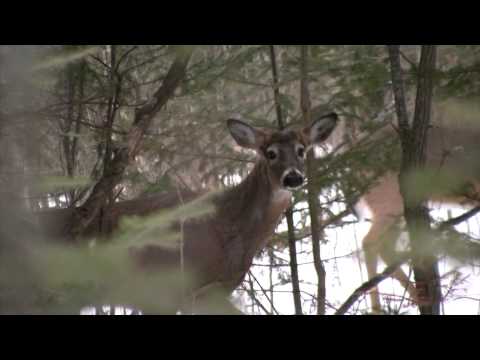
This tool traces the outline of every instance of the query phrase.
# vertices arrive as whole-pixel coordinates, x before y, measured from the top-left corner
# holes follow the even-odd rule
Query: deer
[[[314,118],[307,126],[290,126],[282,130],[263,129],[251,126],[245,121],[231,118],[226,123],[230,135],[239,147],[256,153],[255,165],[243,181],[234,186],[212,193],[208,200],[214,209],[212,213],[193,218],[176,221],[172,228],[181,231],[181,245],[173,248],[154,241],[131,246],[128,253],[135,270],[142,274],[160,274],[182,268],[182,273],[188,274],[188,281],[175,281],[163,287],[161,293],[170,299],[160,311],[156,308],[151,313],[175,314],[179,309],[183,313],[208,314],[238,314],[242,313],[228,300],[232,293],[243,281],[251,266],[255,256],[266,247],[285,211],[291,204],[292,192],[300,188],[305,182],[305,162],[307,152],[326,141],[335,128],[339,118],[334,112]],[[147,215],[194,201],[206,194],[183,190],[149,197],[115,203],[111,208],[108,215],[113,228],[117,228],[120,217],[127,215],[140,215]],[[61,217],[68,217],[67,209],[53,211],[49,216],[51,234],[55,233],[55,225],[62,222]],[[94,221],[86,233],[95,234],[98,223]]]
[[[317,117],[310,124],[300,129],[288,128],[276,131],[252,127],[244,121],[236,119],[228,119],[227,126],[230,134],[238,146],[245,149],[254,150],[257,156],[256,163],[246,178],[237,185],[213,195],[212,200],[215,209],[214,214],[183,223],[183,247],[184,267],[193,278],[188,287],[187,295],[189,299],[194,298],[195,313],[238,312],[229,301],[228,297],[242,282],[252,264],[254,258],[267,244],[285,211],[291,204],[292,192],[300,188],[305,182],[305,162],[307,151],[324,142],[336,127],[338,117],[334,112]],[[161,270],[167,266],[178,266],[178,253],[167,251],[158,245],[150,244],[131,251],[137,264],[143,268]],[[213,308],[206,305],[213,296],[216,295]]]
[[[435,104],[426,147],[426,167],[438,173],[437,179],[453,173],[456,179],[454,186],[448,186],[443,189],[437,189],[428,194],[430,204],[470,206],[478,206],[480,197],[480,166],[478,160],[480,153],[480,127],[463,112],[456,110],[453,104],[436,102]],[[400,192],[398,171],[391,170],[378,177],[370,189],[360,196],[354,207],[355,213],[362,218],[369,218],[371,225],[369,231],[362,240],[362,248],[365,258],[365,262],[369,280],[378,275],[377,271],[378,263],[380,259],[388,266],[393,264],[395,260],[392,256],[392,246],[399,238],[402,232],[401,224],[404,210],[404,202]],[[340,139],[348,135],[347,148],[352,148],[359,142],[363,134],[354,126],[347,127],[343,121],[329,139],[338,144]],[[399,267],[392,275],[401,285],[409,295],[412,302],[417,304],[422,301],[417,292],[415,286],[403,270]],[[393,122],[385,118],[382,129],[370,136],[377,139],[394,137],[398,136]],[[378,288],[374,288],[369,294],[373,313],[381,313],[381,304]]]

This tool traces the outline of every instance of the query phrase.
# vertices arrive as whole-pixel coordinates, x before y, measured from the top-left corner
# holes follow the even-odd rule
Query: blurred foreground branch
[[[135,157],[138,153],[144,135],[151,123],[154,117],[163,107],[173,95],[176,89],[185,77],[187,67],[193,51],[191,47],[183,47],[178,50],[177,56],[170,68],[161,86],[154,94],[150,101],[141,107],[137,109],[132,126],[128,132],[126,140],[127,146],[114,150],[114,156],[108,167],[102,177],[94,187],[89,197],[83,205],[75,209],[72,217],[66,227],[65,231],[65,235],[69,238],[75,239],[82,235],[85,230],[89,225],[99,214],[113,188],[120,182],[127,166]]]

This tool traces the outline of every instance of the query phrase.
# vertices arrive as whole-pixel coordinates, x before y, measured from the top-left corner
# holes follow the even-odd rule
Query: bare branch
[[[136,111],[133,124],[127,135],[127,146],[114,151],[114,157],[111,161],[103,176],[94,187],[89,197],[83,205],[75,210],[65,231],[66,235],[75,239],[79,237],[98,214],[100,210],[104,205],[111,191],[121,180],[124,172],[130,161],[134,159],[138,152],[145,134],[153,118],[163,107],[173,95],[175,90],[184,78],[186,73],[187,66],[194,48],[188,47],[178,49],[177,57],[171,66],[161,86],[154,94],[151,100]]]
[[[126,59],[128,55],[138,48],[138,46],[136,45],[131,48],[125,51],[120,57],[116,65],[114,72],[117,73],[118,73],[118,70],[122,62]],[[118,74],[121,75],[123,74]]]
[[[265,290],[255,276],[249,271],[248,273],[254,280],[260,288],[263,294],[267,299],[272,309],[276,315],[279,315],[279,313],[276,309],[272,301]],[[268,313],[268,311],[265,312]]]
[[[336,311],[335,315],[344,315],[350,308],[360,297],[364,296],[367,292],[380,284],[384,280],[388,278],[402,265],[409,260],[409,256],[404,256],[389,266],[380,274],[372,278],[368,281],[363,284],[353,292],[350,296],[340,308]]]
[[[448,227],[455,226],[465,221],[466,221],[480,212],[480,206],[478,206],[457,217],[448,220],[441,223],[439,227],[439,230],[444,230],[448,228]]]
[[[400,45],[388,45],[388,50],[390,59],[391,67],[392,86],[395,99],[396,112],[397,112],[399,130],[403,137],[408,138],[410,130],[406,105],[404,84],[403,77],[403,73],[401,68],[400,59]]]

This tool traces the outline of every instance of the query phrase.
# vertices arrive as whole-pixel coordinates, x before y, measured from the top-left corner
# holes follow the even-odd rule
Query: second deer
[[[436,103],[429,131],[426,152],[426,168],[433,174],[431,183],[422,185],[416,184],[412,185],[427,187],[429,200],[433,203],[437,203],[449,205],[478,205],[480,186],[480,164],[478,160],[480,155],[480,127],[476,119],[472,120],[468,113],[449,103]],[[398,172],[394,171],[389,171],[376,180],[373,186],[362,196],[355,209],[360,213],[366,214],[371,222],[371,226],[362,243],[369,280],[377,274],[378,259],[382,259],[388,266],[393,263],[391,247],[400,236],[402,229],[399,225],[403,217],[404,205],[399,189]],[[415,287],[410,281],[406,273],[400,268],[392,275],[408,292],[414,303],[419,301]],[[373,139],[390,138],[398,136],[393,126],[388,125],[377,133],[373,135]],[[370,294],[371,305],[374,312],[381,312],[381,305],[378,290],[374,289]],[[355,127],[348,129],[342,122],[333,138],[339,138],[346,134],[351,136],[355,131]],[[354,140],[350,147],[356,146]],[[363,137],[357,133],[357,139]]]

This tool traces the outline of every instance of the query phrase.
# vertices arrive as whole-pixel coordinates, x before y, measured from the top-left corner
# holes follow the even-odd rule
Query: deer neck
[[[281,214],[288,206],[291,198],[291,192],[283,189],[278,185],[272,183],[269,176],[268,167],[265,161],[259,161],[244,181],[227,192],[227,199],[231,201],[229,209],[230,212],[229,217],[237,217],[233,220],[249,219],[251,224],[256,222],[273,212]]]
[[[244,266],[249,266],[257,252],[264,248],[268,240],[271,236],[283,213],[290,204],[291,200],[291,193],[270,182],[267,164],[263,161],[259,161],[251,172],[243,182],[227,191],[220,201],[219,212],[220,217],[223,221],[223,227],[227,232],[224,237],[227,246],[235,244],[234,248],[243,253]]]

